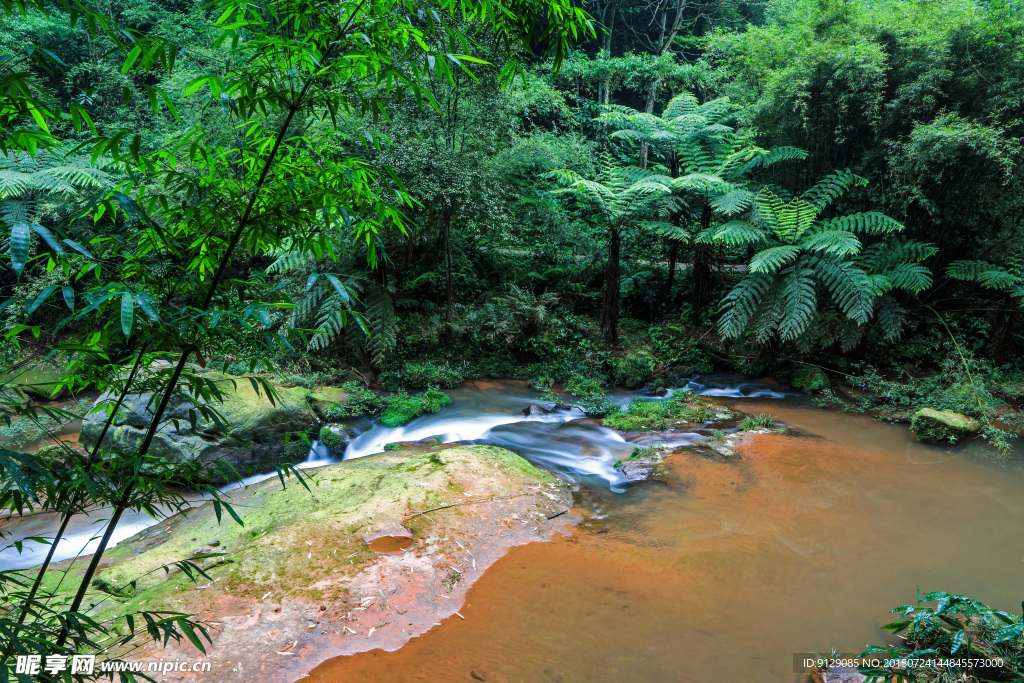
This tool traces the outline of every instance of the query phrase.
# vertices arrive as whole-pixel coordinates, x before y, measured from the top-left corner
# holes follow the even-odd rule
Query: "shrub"
[[[323,410],[324,419],[330,421],[374,414],[380,411],[385,406],[385,401],[374,393],[354,380],[343,384],[342,388],[347,395],[343,401],[331,404]]]
[[[682,423],[702,423],[709,419],[712,413],[707,403],[698,397],[683,394],[664,401],[652,401],[641,399],[634,399],[629,405],[626,411],[616,413],[605,419],[604,425],[613,429],[630,432],[655,431],[664,431]]]
[[[831,386],[828,376],[819,368],[815,366],[804,366],[793,372],[790,378],[790,384],[797,390],[807,394],[828,390]]]
[[[653,377],[656,365],[655,359],[646,355],[640,355],[631,353],[622,358],[613,359],[615,383],[630,389],[635,389],[642,386]]]
[[[863,675],[877,677],[871,680],[894,680],[894,674],[905,680],[936,681],[1017,681],[1024,676],[1024,627],[1021,616],[993,609],[974,599],[942,592],[932,592],[918,597],[917,605],[905,605],[892,610],[898,620],[881,627],[900,637],[898,644],[885,647],[870,646],[860,657],[870,660],[906,660],[907,667],[876,669],[863,664],[859,670]],[[983,678],[977,675],[981,673],[971,658],[983,658],[999,662],[991,668],[985,667]],[[934,608],[925,604],[935,603]]]
[[[618,406],[605,396],[592,396],[581,399],[577,405],[588,417],[602,418],[619,411]]]
[[[387,405],[381,417],[381,423],[389,427],[397,427],[423,414],[439,412],[442,407],[451,403],[450,397],[442,392],[437,387],[432,387],[422,394],[410,396],[403,389],[387,399]]]
[[[405,363],[400,370],[387,370],[381,373],[377,380],[389,391],[395,391],[402,387],[417,389],[422,389],[432,386],[448,388],[454,388],[465,381],[468,369],[465,365],[453,366],[447,362],[439,363],[431,361]]]
[[[601,396],[605,393],[600,381],[594,378],[581,375],[573,375],[565,383],[564,387],[567,392],[582,398],[589,398]]]

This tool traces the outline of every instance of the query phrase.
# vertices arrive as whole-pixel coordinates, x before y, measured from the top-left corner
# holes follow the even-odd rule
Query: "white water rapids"
[[[522,411],[532,404],[542,405],[539,393],[517,381],[470,382],[448,392],[453,402],[435,414],[422,416],[394,429],[362,418],[351,422],[358,434],[340,457],[317,442],[300,468],[311,468],[382,452],[385,444],[434,438],[440,443],[467,442],[499,446],[513,451],[535,464],[577,484],[620,491],[624,490],[627,480],[613,464],[629,456],[635,446],[656,443],[678,445],[698,443],[707,437],[694,431],[626,439],[616,432],[586,419],[578,408],[528,416]],[[7,535],[0,550],[0,570],[27,568],[41,563],[50,546],[31,538],[52,538],[61,521],[56,515],[48,513],[0,521],[1,528]],[[735,375],[714,375],[691,380],[684,388],[708,396],[740,398],[783,398],[800,394],[779,385]],[[54,553],[54,562],[93,552],[108,522],[109,508],[74,517]],[[113,545],[160,521],[142,513],[128,511],[122,517],[111,539]],[[608,397],[622,407],[638,396],[658,400],[641,392],[614,391]],[[251,476],[222,490],[248,485],[276,476],[272,473]],[[199,505],[205,498],[195,494],[190,501]],[[22,542],[21,552],[12,544]]]

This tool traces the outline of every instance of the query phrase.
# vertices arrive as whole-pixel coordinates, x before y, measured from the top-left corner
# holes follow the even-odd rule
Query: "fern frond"
[[[914,293],[918,293],[930,287],[932,282],[931,271],[926,267],[918,263],[901,263],[881,273],[879,273],[888,279],[892,287],[908,290]]]
[[[723,299],[720,309],[721,313],[718,324],[719,333],[724,338],[735,338],[741,335],[747,327],[751,319],[772,283],[772,278],[767,274],[751,273],[744,276]]]
[[[834,256],[847,256],[859,253],[862,246],[860,240],[850,232],[832,229],[825,229],[814,233],[804,238],[799,246],[803,249],[810,252],[821,252]]]
[[[858,232],[877,235],[886,234],[903,230],[904,225],[884,214],[877,212],[862,212],[835,218],[825,224],[830,228],[836,230],[842,230],[850,232]]]
[[[863,186],[868,181],[847,169],[830,174],[802,194],[800,198],[811,203],[820,211],[827,207],[834,201],[855,186]]]
[[[800,248],[792,245],[780,245],[782,246],[771,247],[760,251],[756,253],[749,263],[748,268],[751,272],[762,273],[771,273],[776,271],[796,259],[800,253]]]
[[[983,261],[974,261],[962,260],[948,264],[946,275],[956,280],[975,282],[988,289],[1005,290],[1021,283],[1021,278],[1002,267]]]
[[[869,275],[852,263],[847,261],[823,259],[816,260],[816,269],[837,305],[846,317],[860,324],[867,322],[872,314],[874,300],[878,293],[875,284]]]
[[[697,97],[687,91],[673,97],[668,103],[663,111],[662,118],[669,119],[675,119],[681,116],[696,114],[699,104]]]
[[[366,296],[366,322],[370,333],[366,343],[366,347],[372,364],[376,367],[380,367],[384,362],[388,353],[395,348],[397,341],[398,322],[394,312],[393,300],[388,292],[382,286],[376,286]]]
[[[783,277],[781,289],[781,302],[783,306],[782,316],[777,325],[780,339],[784,341],[794,340],[804,332],[815,318],[817,313],[817,298],[815,288],[814,272],[811,268],[801,267],[792,269]]]
[[[749,190],[743,189],[738,189],[726,192],[713,198],[711,202],[712,208],[717,212],[728,215],[733,215],[741,213],[750,209],[753,204],[755,194]]]
[[[730,246],[740,246],[764,244],[768,244],[770,240],[769,233],[754,225],[745,221],[731,221],[718,226],[713,226],[699,235],[697,241],[703,243],[717,242]]]
[[[781,162],[805,159],[808,155],[807,151],[796,147],[786,147],[784,146],[765,151],[761,151],[752,158],[738,171],[737,175],[743,175],[752,170],[760,168],[765,168]]]

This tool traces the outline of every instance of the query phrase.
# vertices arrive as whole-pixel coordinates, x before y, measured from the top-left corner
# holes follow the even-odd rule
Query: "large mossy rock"
[[[172,402],[148,452],[168,463],[193,463],[204,466],[219,462],[231,465],[241,474],[271,469],[274,464],[300,462],[306,458],[308,450],[300,439],[294,438],[286,445],[286,433],[304,433],[315,439],[320,422],[307,401],[305,389],[276,387],[279,400],[273,404],[265,394],[258,395],[247,378],[212,372],[208,376],[217,382],[225,400],[209,404],[222,416],[226,429],[199,415],[194,431],[189,423],[189,412],[195,405],[189,400],[182,398]],[[102,451],[125,454],[135,452],[141,445],[154,413],[157,400],[149,393],[129,396],[103,441]],[[79,442],[83,446],[91,450],[96,444],[104,425],[104,419],[98,414],[83,422]]]
[[[794,371],[790,376],[789,382],[792,387],[804,393],[811,394],[826,390],[831,387],[831,383],[826,373],[818,367],[812,366],[804,366]]]
[[[244,527],[208,503],[158,523],[107,551],[93,585],[99,591],[88,598],[99,606],[90,615],[100,621],[145,609],[199,614],[213,626],[206,654],[213,665],[209,680],[266,683],[295,681],[329,657],[376,649],[393,650],[458,612],[471,582],[513,546],[548,539],[573,519],[571,487],[509,451],[491,446],[473,445],[431,451],[408,450],[363,457],[307,471],[309,490],[290,479],[285,489],[277,478],[229,492],[228,497]],[[56,590],[59,597],[69,596],[88,561],[83,559],[67,567],[70,577]],[[189,558],[207,573],[192,581],[173,564]],[[172,643],[168,651],[153,647],[139,657],[185,657]],[[62,573],[49,572],[46,587],[55,587]]]
[[[949,410],[937,410],[929,408],[922,408],[911,417],[911,430],[919,441],[930,443],[955,443],[960,440],[980,431],[982,425],[977,419]]]

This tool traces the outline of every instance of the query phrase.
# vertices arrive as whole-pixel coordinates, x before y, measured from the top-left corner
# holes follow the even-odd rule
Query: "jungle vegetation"
[[[865,391],[859,406],[902,416],[917,405],[947,407],[985,420],[988,438],[1005,452],[1016,407],[1024,398],[1024,368],[1019,361],[1024,295],[1024,8],[1002,1],[684,0],[474,0],[267,0],[263,2],[4,0],[0,40],[0,353],[11,372],[47,357],[63,368],[58,381],[71,390],[100,389],[109,399],[95,409],[112,413],[129,393],[152,392],[155,415],[145,447],[131,457],[100,460],[70,456],[71,477],[13,449],[2,453],[3,506],[11,511],[56,510],[65,515],[101,503],[115,512],[184,504],[169,483],[185,476],[146,455],[163,410],[179,395],[215,402],[219,389],[195,368],[212,367],[242,376],[273,398],[273,382],[312,387],[356,381],[395,392],[450,387],[472,377],[519,377],[546,391],[556,382],[599,416],[604,386],[670,386],[715,366],[788,377],[812,365]],[[92,622],[81,605],[106,540],[69,604],[47,603],[35,577],[5,576],[0,634],[7,655],[90,649],[113,626]],[[132,616],[119,634],[202,640],[202,629],[186,614]],[[6,423],[71,417],[63,409],[27,407],[4,393]],[[283,481],[301,475],[282,466]]]

